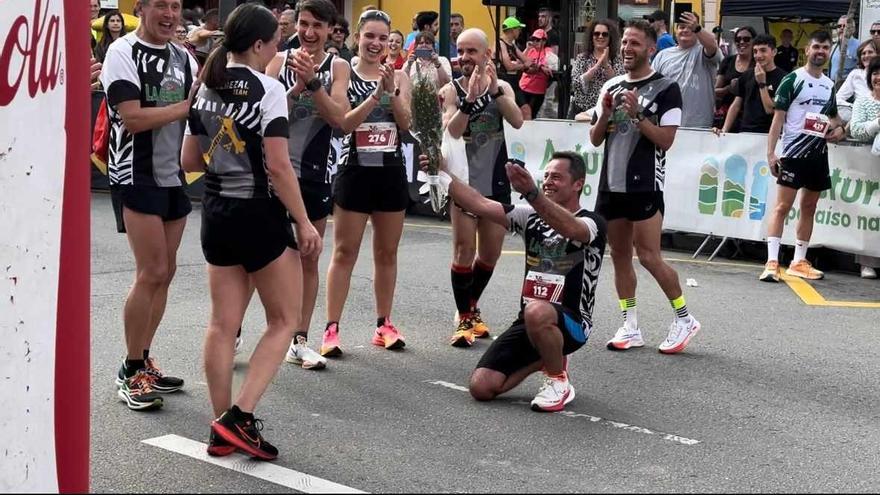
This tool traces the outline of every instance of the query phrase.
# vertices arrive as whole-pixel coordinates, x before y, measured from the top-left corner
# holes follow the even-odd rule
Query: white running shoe
[[[607,344],[607,349],[612,350],[625,350],[636,347],[643,347],[644,343],[640,329],[631,329],[624,325],[618,329],[614,337]]]
[[[666,354],[671,354],[678,353],[684,350],[693,336],[699,331],[701,327],[699,322],[691,316],[686,320],[682,320],[678,319],[671,324],[669,332],[666,339],[658,348],[659,352]]]
[[[544,382],[535,397],[531,402],[531,409],[535,411],[544,412],[555,412],[563,410],[565,406],[575,398],[575,388],[569,383],[567,372],[563,372],[563,379],[552,378],[545,375]]]
[[[300,335],[298,335],[288,350],[285,359],[288,363],[301,365],[302,369],[315,370],[319,370],[326,367],[327,360],[317,352],[309,348],[306,339]]]

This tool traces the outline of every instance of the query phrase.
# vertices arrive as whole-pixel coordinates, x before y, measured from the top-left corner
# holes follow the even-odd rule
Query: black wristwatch
[[[695,34],[700,32],[702,30],[702,26],[699,24],[697,24],[693,29],[693,31]]]
[[[322,87],[321,81],[317,76],[306,83],[305,86],[306,89],[312,92],[316,92],[317,91]]]
[[[539,191],[537,187],[532,190],[526,193],[522,196],[527,202],[531,202],[535,200],[539,193]]]
[[[646,119],[646,115],[641,111],[639,111],[636,115],[635,117],[636,121],[640,123],[642,121]]]
[[[492,99],[496,99],[504,95],[504,93],[503,88],[499,86],[498,89],[498,90],[495,94],[491,95]]]
[[[767,87],[768,86],[767,83],[758,83],[757,86],[759,89],[763,89]]]

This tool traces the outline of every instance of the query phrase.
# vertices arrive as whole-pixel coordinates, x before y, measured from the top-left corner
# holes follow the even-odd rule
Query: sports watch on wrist
[[[314,77],[305,84],[305,88],[310,91],[313,92],[318,91],[322,86],[321,81],[318,77]]]
[[[534,189],[524,194],[523,193],[523,197],[527,202],[531,202],[534,201],[537,197],[539,193],[539,191],[537,187],[534,188]]]
[[[695,33],[699,33],[702,29],[702,27],[700,24],[696,24],[693,29],[694,34]]]

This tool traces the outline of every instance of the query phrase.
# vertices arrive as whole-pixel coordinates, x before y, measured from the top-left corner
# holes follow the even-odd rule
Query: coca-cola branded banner
[[[0,492],[88,491],[88,402],[89,398],[88,321],[89,308],[88,259],[89,220],[87,155],[89,46],[87,10],[81,0],[4,1],[0,10],[0,207],[0,371],[0,393],[5,403],[0,418],[0,438],[4,439],[0,455]]]

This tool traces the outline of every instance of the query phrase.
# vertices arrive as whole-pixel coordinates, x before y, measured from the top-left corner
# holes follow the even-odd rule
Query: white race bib
[[[828,116],[818,113],[808,112],[806,115],[803,129],[803,133],[813,136],[824,138],[830,124],[830,120]]]
[[[565,281],[565,275],[543,273],[541,272],[529,271],[524,280],[522,295],[523,299],[527,301],[534,301],[538,300],[553,303],[559,303],[562,295]]]
[[[358,152],[392,152],[396,151],[398,142],[398,135],[396,123],[380,122],[378,123],[364,123],[357,127],[354,132],[355,142],[356,148]]]

